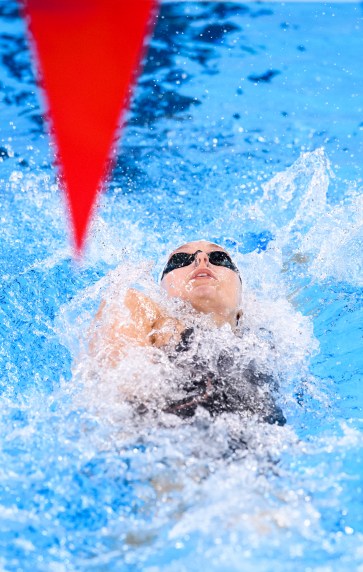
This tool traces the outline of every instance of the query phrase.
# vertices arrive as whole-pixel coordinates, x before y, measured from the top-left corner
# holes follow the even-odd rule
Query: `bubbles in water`
[[[317,34],[303,47],[297,14],[281,4],[279,11],[230,3],[190,3],[184,8],[167,2],[127,127],[108,192],[99,197],[99,209],[92,226],[84,260],[73,266],[64,223],[64,206],[50,172],[48,141],[42,139],[40,109],[23,80],[34,90],[22,32],[11,15],[3,35],[5,124],[18,110],[15,133],[6,133],[1,157],[5,191],[2,197],[2,368],[1,467],[2,567],[35,570],[203,570],[252,570],[269,571],[273,567],[340,570],[357,568],[362,563],[361,468],[360,373],[356,358],[361,324],[358,287],[361,283],[362,206],[358,186],[350,192],[332,173],[328,157],[354,178],[361,168],[350,160],[358,148],[357,100],[349,90],[358,80],[350,52],[361,53],[358,22],[349,5],[324,8],[324,27],[314,8],[301,12]],[[228,327],[218,330],[191,313],[180,301],[167,299],[156,280],[168,254],[179,244],[202,237],[225,245],[240,267],[243,283],[243,317],[237,339]],[[216,375],[220,353],[233,358],[232,374],[254,362],[263,376],[271,376],[280,386],[275,398],[288,420],[284,427],[261,422],[260,414],[229,412],[213,418],[201,405],[190,420],[163,411],[166,405],[184,397],[194,350]],[[105,339],[96,356],[87,351],[101,298],[109,301],[103,320],[128,319],[123,300],[128,287],[134,287],[196,330],[189,350],[175,357],[172,349],[129,347],[112,368],[106,363],[113,350]],[[311,75],[327,82],[324,97],[311,97],[300,63],[307,56],[312,61]],[[333,41],[340,53],[341,69],[313,56]],[[242,56],[244,69],[255,66],[263,81],[253,82],[234,75]],[[303,150],[326,144],[327,156],[322,149],[302,154],[290,168],[283,170],[299,154],[300,141]],[[275,78],[264,68],[267,55],[277,59]],[[342,68],[351,74],[352,82],[340,82]],[[339,33],[331,33],[326,23],[336,21]],[[262,403],[269,403],[263,387],[258,386]],[[349,37],[349,49],[344,51],[339,39]],[[336,109],[336,96],[346,103]],[[351,32],[341,35],[342,23]],[[277,165],[281,172],[270,178]]]
[[[160,538],[164,537],[164,550],[184,551],[186,563],[195,546],[208,546],[219,570],[226,562],[238,565],[242,557],[248,561],[250,547],[264,551],[271,543],[283,552],[285,535],[296,540],[287,551],[289,559],[305,551],[305,542],[312,543],[315,551],[327,535],[321,520],[321,504],[312,500],[310,489],[315,486],[318,472],[311,477],[301,467],[301,476],[294,467],[306,455],[314,457],[319,450],[336,451],[342,447],[329,436],[309,442],[298,440],[294,419],[299,417],[298,393],[303,385],[306,397],[328,409],[329,397],[309,371],[310,359],[319,353],[311,318],[296,310],[292,293],[301,283],[290,270],[291,263],[308,270],[314,279],[322,280],[329,272],[356,281],[349,257],[335,257],[338,242],[343,249],[360,234],[359,197],[329,210],[326,199],[330,174],[328,161],[321,150],[301,156],[296,165],[264,185],[264,194],[248,206],[229,205],[230,221],[225,230],[226,237],[235,237],[237,229],[256,223],[271,236],[265,248],[241,254],[241,238],[225,240],[241,271],[243,286],[243,317],[237,339],[229,327],[214,329],[206,316],[195,316],[182,301],[168,298],[153,277],[166,252],[190,238],[179,226],[170,244],[159,244],[132,222],[116,226],[99,214],[91,230],[92,241],[79,271],[87,273],[94,267],[103,269],[86,288],[79,289],[62,304],[54,325],[58,340],[72,355],[72,380],[65,380],[46,400],[36,393],[22,411],[28,419],[9,436],[12,447],[33,447],[38,428],[42,435],[36,440],[39,479],[49,475],[50,489],[59,495],[54,506],[55,512],[80,493],[72,476],[68,497],[65,484],[58,485],[55,463],[66,463],[68,476],[78,470],[84,480],[82,498],[95,510],[97,505],[88,486],[107,487],[111,496],[119,494],[119,475],[127,475],[130,483],[125,506],[138,506],[133,520],[105,502],[110,514],[102,533],[105,555],[94,557],[94,564],[123,556],[130,564],[152,558]],[[272,375],[280,386],[277,400],[289,422],[283,427],[263,423],[253,413],[225,413],[213,419],[201,406],[190,420],[163,411],[170,400],[182,399],[185,367],[191,367],[187,353],[174,362],[162,348],[129,347],[111,368],[107,356],[112,350],[105,339],[95,357],[87,348],[95,328],[95,315],[102,299],[107,301],[103,321],[112,320],[116,309],[120,320],[129,320],[123,297],[131,286],[150,297],[172,316],[184,318],[186,325],[196,327],[195,350],[212,371],[217,371],[219,353],[229,351],[243,368],[253,362],[264,375]],[[26,271],[54,272],[70,255],[65,249],[29,266]],[[358,435],[348,429],[346,446],[351,449]],[[15,408],[11,403],[4,419],[4,433]],[[335,243],[332,238],[339,220],[342,231]],[[275,213],[270,209],[271,197],[282,207]],[[50,448],[45,431],[53,431],[53,443]],[[30,550],[31,540],[25,537],[22,550]],[[78,556],[79,566],[85,566],[86,558]],[[219,229],[210,227],[211,234],[218,235]]]

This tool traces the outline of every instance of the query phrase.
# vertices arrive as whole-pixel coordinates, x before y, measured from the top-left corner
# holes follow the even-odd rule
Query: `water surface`
[[[58,187],[44,119],[44,111],[31,68],[23,24],[12,1],[0,5],[0,26],[2,118],[0,129],[1,182],[1,371],[2,405],[1,428],[1,566],[5,571],[156,570],[270,570],[336,571],[362,568],[362,403],[361,384],[362,288],[362,71],[358,56],[362,51],[362,10],[360,4],[183,2],[163,4],[143,72],[137,86],[111,181],[99,204],[82,265],[72,262],[64,219],[66,212]],[[163,296],[154,284],[166,255],[176,245],[201,236],[228,246],[241,269],[244,285],[245,326],[249,328],[248,355],[272,358],[259,331],[272,331],[276,345],[273,360],[282,380],[280,402],[288,421],[284,428],[251,422],[242,426],[249,448],[236,456],[225,455],[230,434],[241,429],[232,418],[211,423],[202,415],[192,424],[159,427],[158,423],[135,421],[119,396],[132,377],[148,371],[148,389],[164,388],[163,375],[147,354],[137,351],[115,372],[102,372],[101,378],[86,376],[88,361],[75,361],[100,299],[111,280],[121,294],[131,284],[159,298]]]

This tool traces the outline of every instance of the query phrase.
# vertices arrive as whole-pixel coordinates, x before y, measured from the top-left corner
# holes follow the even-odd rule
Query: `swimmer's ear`
[[[241,319],[243,315],[243,311],[241,310],[239,310],[236,316],[236,325],[238,326]]]

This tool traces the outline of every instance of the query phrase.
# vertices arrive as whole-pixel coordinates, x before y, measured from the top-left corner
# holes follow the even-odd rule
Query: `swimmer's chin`
[[[198,287],[216,287],[216,286],[219,282],[218,280],[211,276],[204,276],[202,277],[191,278],[188,282],[186,286],[187,291],[188,290],[193,290]]]
[[[216,294],[217,290],[216,288],[216,284],[209,284],[203,283],[205,284],[197,284],[192,287],[189,291],[188,296],[189,301],[193,304],[193,300],[201,300],[207,299],[205,300],[215,299]]]
[[[193,283],[189,283],[186,290],[187,290],[189,296],[194,296],[192,295],[196,294],[199,296],[203,295],[203,293],[214,292],[216,291],[217,282],[213,280],[209,281],[193,281]]]

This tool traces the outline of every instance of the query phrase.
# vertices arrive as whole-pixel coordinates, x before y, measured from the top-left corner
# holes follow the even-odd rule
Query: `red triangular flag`
[[[61,174],[68,197],[74,229],[75,244],[78,252],[82,247],[90,215],[97,193],[106,174],[108,161],[122,111],[127,107],[132,83],[136,76],[142,55],[145,36],[151,31],[150,22],[157,0],[23,0],[31,34],[35,42],[35,48],[46,93],[52,124],[52,130],[59,155]]]

